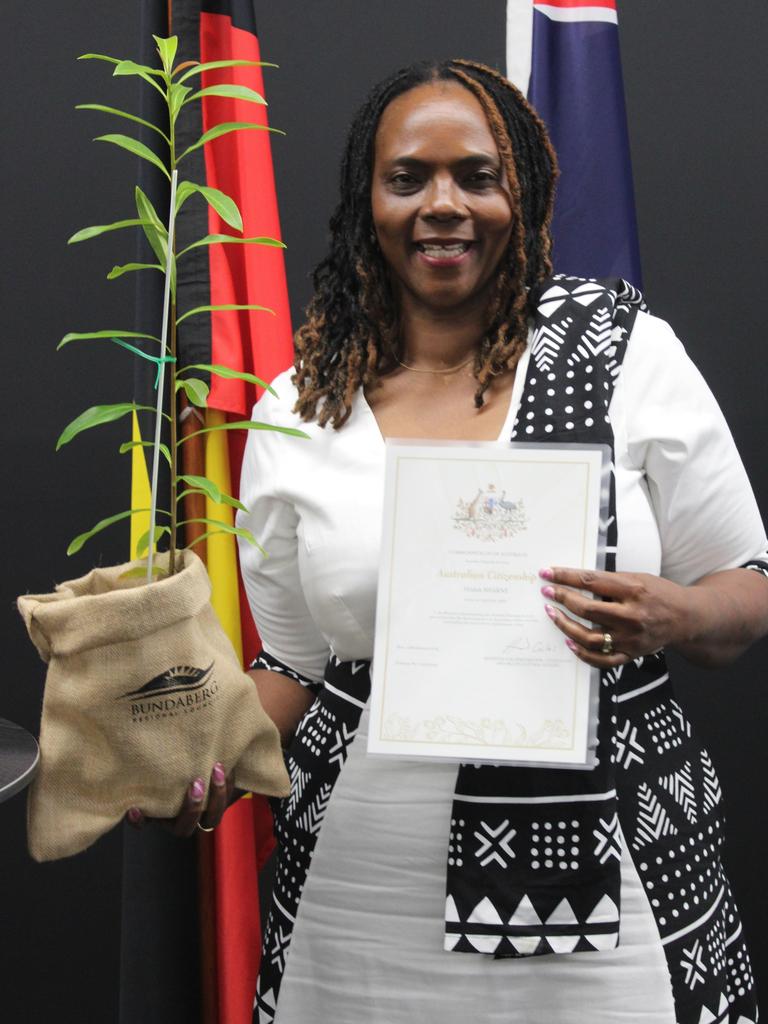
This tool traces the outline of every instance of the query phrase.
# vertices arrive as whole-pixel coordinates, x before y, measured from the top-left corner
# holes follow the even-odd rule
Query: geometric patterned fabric
[[[667,961],[678,1024],[754,1024],[757,1020],[754,981],[739,919],[719,858],[723,840],[722,793],[709,756],[696,742],[690,725],[674,698],[663,654],[659,652],[602,674],[596,764],[592,771],[469,765],[459,766],[447,850],[445,949],[512,958],[611,949],[619,942],[621,835],[627,843],[652,908]],[[557,275],[539,286],[528,374],[512,439],[516,441],[575,441],[613,445],[608,408],[635,316],[645,306],[639,293],[624,281],[590,281]],[[275,825],[280,851],[253,1019],[259,1024],[272,1021],[300,898],[323,817],[370,691],[369,662],[340,662],[332,655],[318,696],[300,723],[287,755],[292,794],[275,805]],[[617,532],[612,474],[605,568],[614,569]],[[267,654],[256,665],[297,675]],[[768,574],[768,562],[752,562],[748,567]]]
[[[621,844],[612,742],[616,673],[602,674],[596,764],[590,771],[502,766],[460,766],[454,800],[447,874],[446,949],[514,957],[611,949],[619,943]],[[511,439],[516,442],[580,442],[607,445],[613,455],[613,434],[608,410],[637,312],[645,307],[640,293],[622,280],[596,282],[559,275],[540,283],[535,297],[536,311],[528,371]],[[605,558],[606,570],[614,570],[617,535],[613,471],[611,466]],[[634,670],[648,684],[664,669],[655,663]]]

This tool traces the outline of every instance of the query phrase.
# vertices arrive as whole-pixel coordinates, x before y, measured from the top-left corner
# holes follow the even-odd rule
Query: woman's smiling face
[[[441,314],[484,308],[491,283],[509,241],[513,223],[511,200],[496,142],[478,99],[459,83],[441,80],[414,88],[393,100],[382,114],[376,136],[371,198],[374,229],[385,260],[391,269],[401,303],[411,310]]]

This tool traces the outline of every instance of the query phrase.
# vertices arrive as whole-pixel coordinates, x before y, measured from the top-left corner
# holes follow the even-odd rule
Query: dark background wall
[[[131,359],[112,348],[82,347],[55,354],[55,343],[67,330],[131,327],[134,297],[130,280],[106,283],[106,270],[134,254],[127,235],[66,249],[64,240],[79,227],[131,215],[131,159],[88,139],[114,127],[96,115],[72,112],[75,102],[133,103],[133,83],[112,81],[103,65],[73,62],[85,50],[130,56],[138,52],[139,1],[95,5],[88,0],[38,4],[9,0],[3,8],[3,157],[0,169],[4,258],[0,298],[3,317],[0,523],[6,552],[0,606],[7,667],[0,693],[0,713],[36,731],[44,673],[12,606],[17,593],[49,590],[54,582],[125,557],[128,532],[116,529],[70,560],[63,553],[73,535],[128,504],[128,464],[116,451],[126,434],[119,426],[81,437],[55,456],[53,446],[61,427],[88,405],[127,399],[131,393]],[[619,11],[646,292],[653,310],[671,321],[715,391],[733,429],[764,514],[768,514],[762,297],[768,214],[764,194],[768,157],[764,105],[768,89],[768,9],[762,1],[644,0]],[[323,251],[327,217],[335,200],[337,164],[345,126],[369,85],[396,66],[420,57],[462,54],[504,67],[504,1],[496,0],[361,3],[357,0],[257,3],[263,54],[282,66],[267,77],[271,122],[290,133],[273,143],[295,321],[309,296],[308,273]],[[23,797],[0,806],[0,1012],[4,1021],[109,1022],[117,1019],[122,844],[117,831],[78,858],[39,867],[25,853]],[[728,670],[696,674],[680,665],[679,692],[719,766],[729,807],[728,865],[753,949],[758,979],[768,984],[768,947],[761,868],[768,833],[764,816],[768,786],[763,762],[765,643]],[[190,984],[195,984],[196,965],[189,964]]]

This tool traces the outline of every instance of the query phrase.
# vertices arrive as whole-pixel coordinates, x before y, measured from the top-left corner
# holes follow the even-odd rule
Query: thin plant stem
[[[147,582],[152,582],[155,525],[157,504],[157,494],[159,471],[159,463],[165,375],[165,357],[167,352],[172,268],[173,262],[173,245],[175,222],[175,208],[178,173],[175,167],[172,171],[168,232],[167,253],[161,340],[161,346],[157,392],[157,402],[151,483],[151,503],[147,573]],[[175,467],[172,467],[172,476],[175,476]],[[172,373],[172,386],[175,382]],[[176,511],[172,505],[172,514]],[[172,459],[174,451],[172,447]]]
[[[177,354],[176,292],[174,288],[171,293],[170,344],[171,354],[174,360],[171,364],[171,384],[169,396],[171,465],[170,470],[170,528],[169,575],[174,576],[176,569],[177,525],[178,517],[177,494],[178,459],[177,444],[177,366],[175,361]],[[167,81],[169,113],[169,164],[173,178],[177,177],[175,120],[171,108],[171,79],[170,74]],[[168,253],[169,264],[175,265],[176,248],[175,227],[175,197],[171,203],[171,212],[169,216]],[[170,226],[170,218],[174,219],[174,231]]]
[[[176,319],[176,302],[174,297],[171,303],[170,326],[170,353],[174,360],[170,365],[172,376],[169,400],[170,404],[170,446],[171,456],[170,491],[170,535],[169,576],[176,572],[175,561],[177,542],[178,514],[177,501],[178,456],[177,433],[177,402],[176,379],[177,334]],[[174,170],[174,176],[178,171]]]

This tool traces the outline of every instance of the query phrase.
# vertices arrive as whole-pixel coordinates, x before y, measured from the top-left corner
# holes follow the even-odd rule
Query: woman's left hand
[[[216,762],[211,773],[207,804],[204,803],[205,785],[203,778],[196,778],[187,788],[180,810],[174,818],[166,819],[147,817],[140,808],[133,807],[128,810],[126,818],[133,827],[139,829],[148,823],[157,823],[177,837],[187,838],[194,834],[197,828],[203,831],[210,832],[219,824],[224,813],[231,804],[242,795],[242,791],[234,789],[232,778],[226,776],[225,770],[221,762]]]
[[[622,665],[641,656],[651,654],[684,638],[687,611],[686,588],[665,579],[645,573],[607,572],[562,568],[541,569],[540,575],[545,582],[542,591],[544,597],[563,606],[570,615],[548,603],[544,606],[547,613],[566,638],[566,643],[581,660],[602,669]],[[575,620],[572,615],[586,620],[593,625],[589,628]]]

